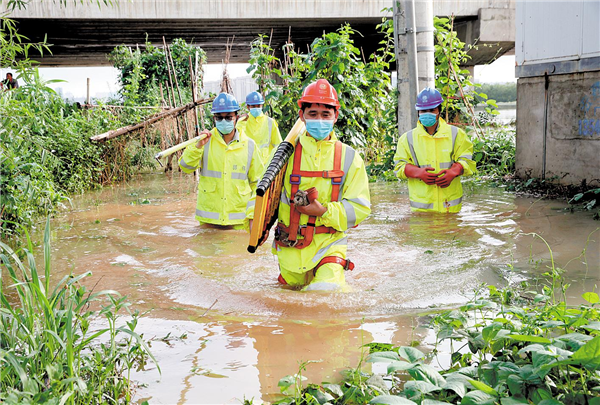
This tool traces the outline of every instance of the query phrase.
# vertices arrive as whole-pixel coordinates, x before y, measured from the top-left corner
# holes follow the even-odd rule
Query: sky
[[[90,94],[92,98],[103,98],[120,90],[117,84],[118,70],[111,67],[70,67],[68,68],[39,68],[41,76],[47,80],[56,79],[65,81],[52,84],[51,87],[61,92],[64,97],[72,99],[86,98],[87,89],[87,78],[90,78]],[[489,65],[476,66],[474,71],[475,81],[479,83],[495,83],[516,82],[515,73],[515,55],[501,57],[493,63]],[[205,82],[221,80],[222,65],[205,65]],[[231,78],[249,75],[246,70],[248,64],[229,64],[228,71]],[[1,78],[4,78],[9,69],[0,69]]]

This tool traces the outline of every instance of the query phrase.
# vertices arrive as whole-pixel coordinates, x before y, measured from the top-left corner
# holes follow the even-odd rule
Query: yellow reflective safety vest
[[[316,186],[318,193],[318,200],[328,211],[321,217],[316,218],[315,227],[324,226],[333,228],[338,232],[314,234],[312,243],[301,249],[273,245],[273,251],[278,257],[280,267],[288,272],[303,273],[310,271],[326,256],[337,256],[346,259],[347,239],[346,231],[362,222],[371,212],[368,178],[362,157],[351,147],[344,144],[342,148],[341,168],[344,172],[337,201],[331,201],[332,179],[319,177],[301,177],[299,189],[306,190]],[[338,139],[332,131],[330,140],[317,141],[305,132],[298,138],[302,148],[300,169],[304,171],[316,171],[333,170],[334,162],[335,145]],[[290,216],[291,186],[290,182],[295,154],[291,156],[285,173],[277,219],[287,228],[290,224]],[[299,222],[300,227],[307,226],[309,215],[301,214]]]
[[[277,123],[274,119],[262,114],[255,118],[250,113],[247,118],[238,122],[235,127],[244,132],[247,136],[255,141],[260,152],[261,157],[265,163],[272,149],[276,148],[282,141],[281,135]]]
[[[456,162],[460,163],[464,169],[463,176],[468,176],[476,172],[476,163],[472,160],[473,150],[473,145],[463,130],[448,124],[440,117],[435,135],[430,135],[419,121],[417,127],[403,134],[399,140],[394,158],[394,174],[401,179],[407,179],[404,169],[406,164],[412,164],[419,167],[433,167],[436,173],[443,169],[448,169]],[[408,186],[411,211],[457,212],[461,211],[463,194],[460,176],[457,176],[448,187],[442,188],[436,185],[428,185],[419,179],[408,178]]]
[[[185,173],[192,173],[195,169],[200,168],[197,205],[195,218],[201,223],[206,223],[220,225],[236,225],[245,223],[248,205],[258,181],[264,170],[263,164],[254,141],[248,138],[243,132],[238,130],[230,143],[226,144],[223,138],[216,128],[212,128],[210,140],[199,150],[195,144],[187,146],[178,164]]]

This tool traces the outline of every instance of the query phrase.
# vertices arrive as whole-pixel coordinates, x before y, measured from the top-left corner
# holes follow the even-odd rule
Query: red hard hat
[[[320,79],[308,85],[304,90],[302,96],[298,101],[298,106],[302,108],[302,103],[316,103],[334,106],[337,110],[340,106],[335,88],[325,79]]]

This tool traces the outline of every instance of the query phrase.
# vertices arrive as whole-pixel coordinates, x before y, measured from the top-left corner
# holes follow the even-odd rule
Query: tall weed
[[[142,367],[149,357],[154,360],[145,342],[135,331],[140,314],[131,311],[126,300],[115,291],[89,291],[80,282],[92,273],[65,276],[55,286],[51,281],[50,228],[48,219],[44,236],[44,257],[43,268],[38,268],[30,238],[26,248],[15,250],[0,241],[0,402],[40,404],[84,404],[125,403],[130,402],[133,386],[128,376],[134,367]],[[124,311],[128,316],[121,318]]]

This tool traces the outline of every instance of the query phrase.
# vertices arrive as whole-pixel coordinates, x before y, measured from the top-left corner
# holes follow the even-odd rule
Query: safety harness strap
[[[302,177],[315,177],[330,178],[332,183],[331,201],[338,201],[344,172],[341,168],[342,143],[337,141],[335,145],[333,170],[315,171],[305,171],[301,170],[302,145],[298,143],[295,150],[292,171],[290,176],[291,192],[291,197],[295,196],[299,189]],[[304,232],[299,234],[305,238],[294,244],[295,248],[301,249],[311,244],[316,228],[330,228],[328,227],[315,227],[316,220],[316,216],[309,216],[308,224],[304,230]],[[297,241],[300,218],[301,214],[296,210],[293,201],[290,204],[290,221],[288,241],[293,243]],[[326,233],[336,233],[335,228],[331,230]],[[316,233],[325,233],[322,231]]]
[[[317,269],[321,266],[325,264],[332,263],[341,265],[344,269],[344,270],[348,270],[352,271],[353,270],[355,266],[353,262],[352,263],[349,259],[345,259],[335,256],[326,256],[318,263],[314,270],[315,274],[316,274]]]

